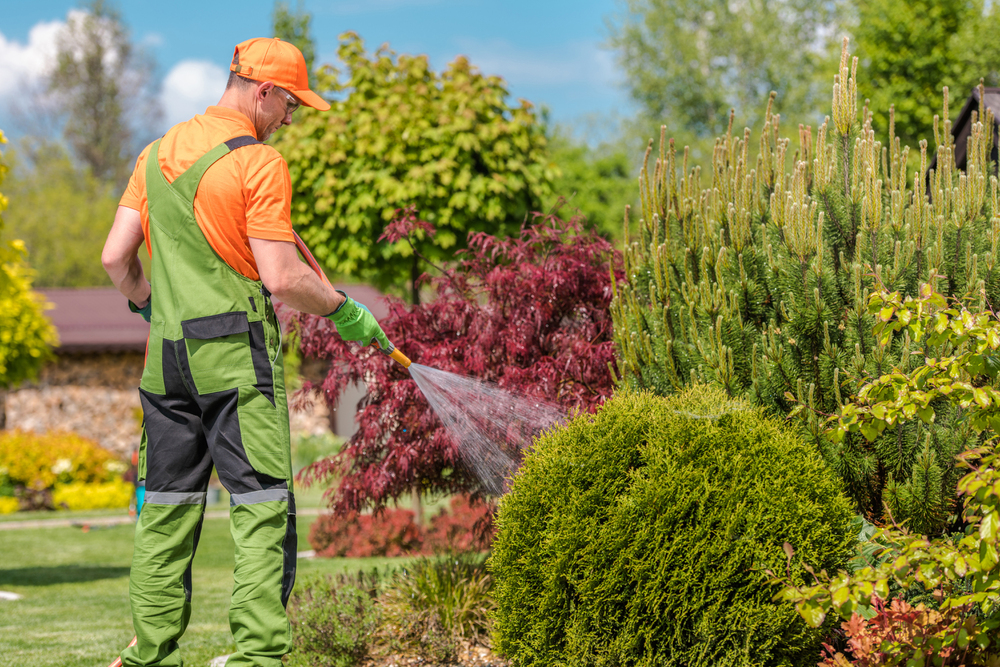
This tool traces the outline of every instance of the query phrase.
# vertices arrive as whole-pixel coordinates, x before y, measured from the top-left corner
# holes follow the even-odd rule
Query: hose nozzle
[[[388,349],[381,347],[376,339],[372,339],[371,345],[373,345],[381,352],[394,360],[405,368],[409,368],[411,364],[411,360],[407,357],[397,348],[390,342]]]

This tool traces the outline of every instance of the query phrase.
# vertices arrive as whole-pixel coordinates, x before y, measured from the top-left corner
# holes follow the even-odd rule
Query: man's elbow
[[[274,274],[261,276],[261,281],[268,292],[279,300],[286,301],[288,296],[295,293],[295,282],[294,278],[286,273],[280,272],[275,272]]]
[[[106,247],[102,252],[101,259],[103,267],[110,277],[121,274],[127,267],[127,260],[123,258]]]

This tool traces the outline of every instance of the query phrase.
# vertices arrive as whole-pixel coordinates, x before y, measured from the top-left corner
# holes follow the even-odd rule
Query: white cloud
[[[26,45],[9,39],[0,33],[0,96],[7,97],[20,88],[34,88],[46,72],[53,66],[57,51],[57,35],[66,26],[65,22],[59,21],[39,22],[31,28]]]
[[[214,63],[201,60],[183,60],[173,67],[164,79],[161,99],[166,123],[168,127],[191,118],[195,115],[203,113],[207,107],[216,103],[223,93],[229,73]]]

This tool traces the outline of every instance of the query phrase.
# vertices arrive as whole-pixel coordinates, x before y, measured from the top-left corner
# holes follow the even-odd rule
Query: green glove
[[[337,310],[327,316],[335,325],[340,336],[346,341],[360,342],[366,345],[377,342],[381,350],[387,354],[392,352],[394,348],[368,308],[348,297],[344,291],[336,290],[347,299]]]
[[[151,314],[151,295],[150,298],[146,305],[142,308],[138,308],[134,303],[129,300],[128,302],[129,306],[131,312],[140,314],[144,320],[148,323],[150,322]]]

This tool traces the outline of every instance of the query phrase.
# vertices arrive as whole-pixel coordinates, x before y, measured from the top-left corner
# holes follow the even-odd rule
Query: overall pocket
[[[250,328],[246,314],[243,310],[187,320],[181,322],[191,375],[198,393],[204,394],[227,390],[256,382],[249,335]]]
[[[282,406],[277,407],[254,386],[240,386],[239,391],[237,409],[242,443],[248,459],[254,470],[272,477],[288,481],[291,489],[291,457],[287,413]]]

